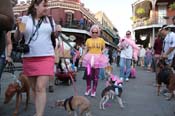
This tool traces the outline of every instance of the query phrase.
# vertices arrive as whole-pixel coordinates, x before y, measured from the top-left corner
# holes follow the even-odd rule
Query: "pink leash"
[[[72,75],[69,69],[68,68],[65,58],[64,61],[64,62],[66,66],[66,68],[70,77],[71,77],[71,79],[73,86],[75,95],[77,96],[78,94],[77,88],[76,88],[74,80]],[[61,52],[62,50],[62,52],[64,58],[64,48],[63,42],[62,40]]]

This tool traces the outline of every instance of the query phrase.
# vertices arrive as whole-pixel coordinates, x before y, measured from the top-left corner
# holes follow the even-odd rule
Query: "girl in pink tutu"
[[[96,96],[96,90],[98,82],[99,69],[102,68],[106,67],[108,65],[108,61],[109,61],[107,57],[102,54],[105,47],[105,43],[104,39],[99,37],[100,33],[100,30],[98,25],[93,25],[90,30],[90,34],[91,38],[87,39],[85,43],[86,47],[85,54],[83,57],[82,64],[82,66],[86,67],[87,73],[86,77],[87,77],[86,81],[87,85],[85,95],[89,95],[91,92],[91,96],[93,97]],[[93,81],[93,85],[91,89],[91,80]]]

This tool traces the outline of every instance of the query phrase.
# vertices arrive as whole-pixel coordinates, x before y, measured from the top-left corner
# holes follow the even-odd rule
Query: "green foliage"
[[[145,13],[145,9],[141,7],[139,7],[136,11],[137,15],[143,15]]]
[[[173,2],[173,3],[169,5],[169,7],[171,10],[175,10],[175,2]]]

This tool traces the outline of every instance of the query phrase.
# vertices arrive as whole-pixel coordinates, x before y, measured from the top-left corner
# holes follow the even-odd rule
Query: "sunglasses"
[[[97,34],[99,32],[92,32],[92,34]]]
[[[132,35],[128,33],[128,34],[125,35]]]

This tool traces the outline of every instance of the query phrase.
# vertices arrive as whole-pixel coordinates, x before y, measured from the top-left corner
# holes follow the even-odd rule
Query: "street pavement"
[[[167,101],[163,95],[159,96],[156,95],[156,87],[152,86],[155,82],[155,74],[151,72],[148,72],[144,70],[139,67],[137,67],[137,75],[136,79],[131,79],[127,82],[124,83],[123,92],[122,98],[123,98],[125,108],[123,109],[120,108],[118,103],[117,100],[109,100],[109,104],[112,104],[107,107],[106,106],[106,110],[100,110],[99,108],[99,104],[101,97],[101,92],[102,90],[105,86],[105,80],[99,80],[96,97],[93,97],[87,96],[91,103],[91,111],[93,116],[175,116],[174,111],[175,113],[175,101],[173,98],[171,101]],[[59,84],[61,85],[55,86],[55,90],[54,93],[47,93],[48,97],[48,99],[45,111],[44,116],[67,116],[67,114],[64,108],[56,108],[55,109],[54,104],[57,99],[64,99],[74,95],[74,90],[72,85],[69,86],[64,84]],[[0,116],[12,116],[15,106],[15,96],[13,99],[9,104],[3,104],[4,96],[4,92],[8,84],[13,81],[12,77],[6,71],[3,75],[2,80],[2,92],[0,96]],[[28,110],[26,112],[24,111],[25,101],[25,95],[23,95],[23,99],[21,104],[20,107],[19,116],[33,116],[35,112],[34,106],[32,97],[30,101]],[[84,95],[86,84],[85,80],[82,79],[83,73],[83,71],[79,71],[76,77],[77,81],[75,82],[77,90],[78,90],[78,95]],[[113,64],[114,70],[114,74],[119,74],[119,68],[114,65]],[[16,75],[20,73],[15,71]]]

